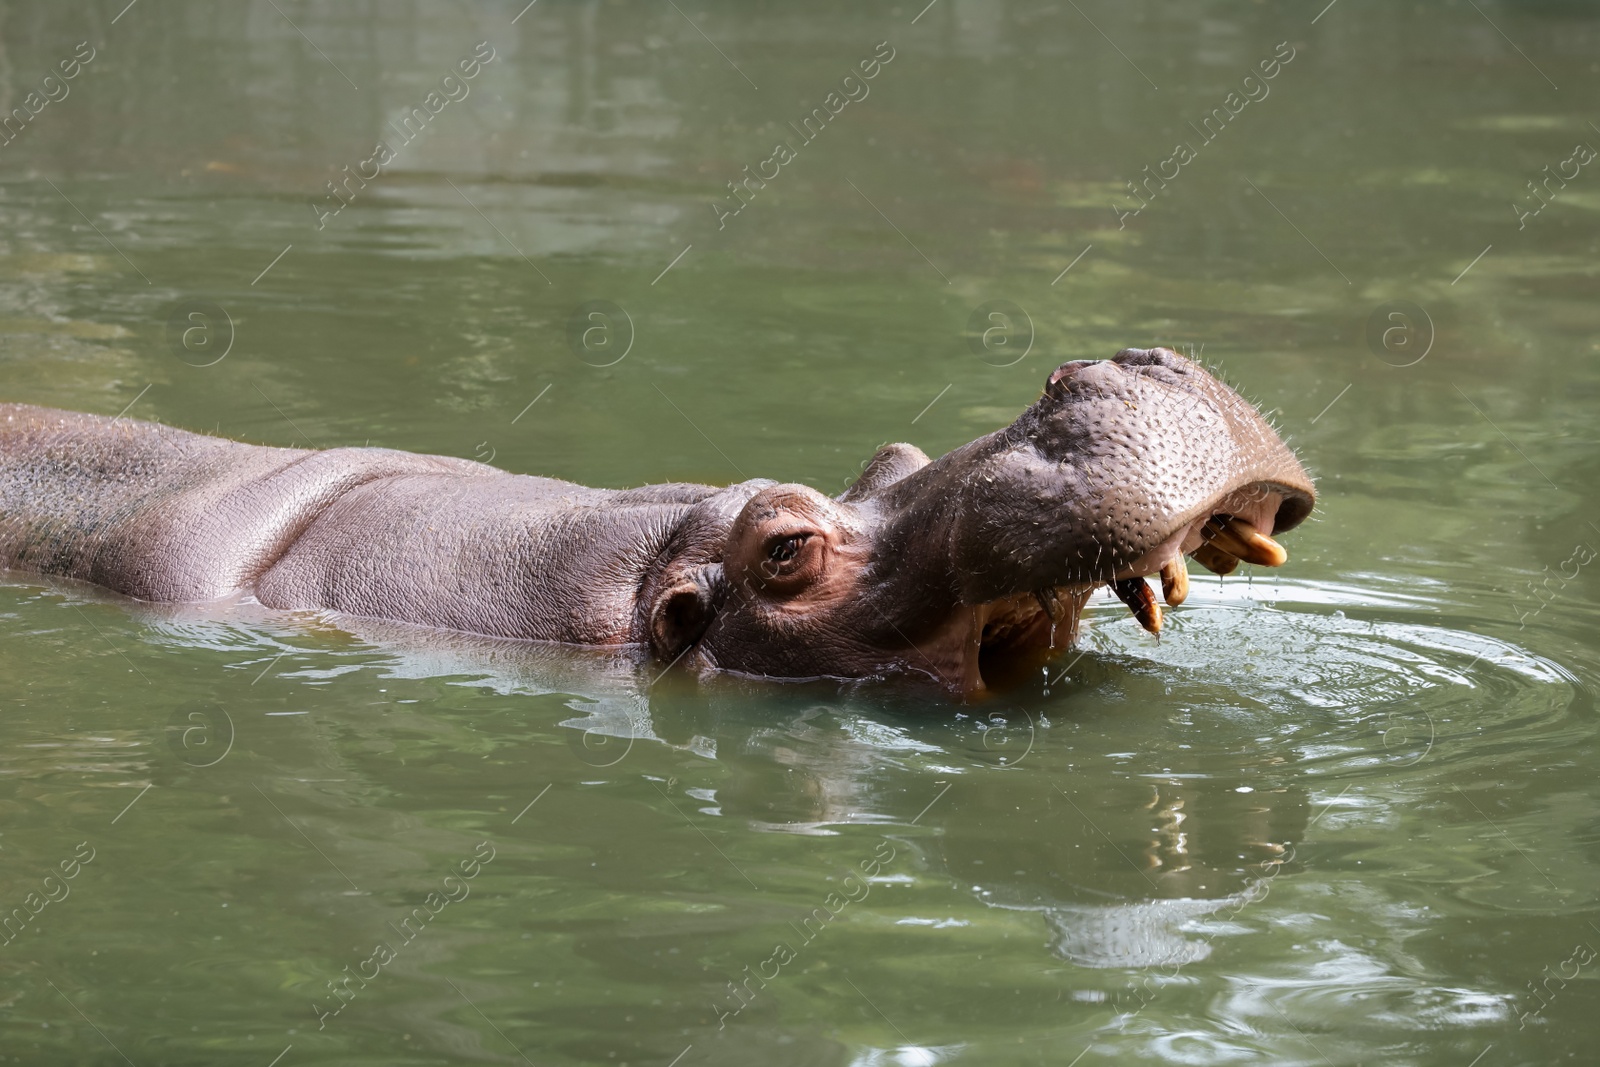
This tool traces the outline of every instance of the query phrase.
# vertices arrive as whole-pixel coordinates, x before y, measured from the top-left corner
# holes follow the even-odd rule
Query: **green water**
[[[966,709],[898,691],[696,682],[623,657],[538,650],[230,605],[162,609],[13,573],[0,578],[0,906],[29,920],[0,950],[0,1060],[33,1064],[822,1064],[1540,1064],[1591,1061],[1600,1030],[1600,795],[1596,789],[1596,402],[1600,395],[1600,174],[1573,147],[1600,144],[1600,7],[1582,3],[1199,2],[653,3],[109,3],[0,5],[0,111],[10,111],[86,39],[95,54],[0,152],[0,396],[291,446],[379,443],[608,486],[764,476],[841,489],[880,442],[905,439],[935,455],[1011,421],[1058,362],[1159,342],[1195,352],[1267,410],[1319,479],[1322,499],[1281,572],[1201,579],[1158,645],[1112,600],[1097,596],[1082,647],[1025,690]],[[410,140],[394,126],[483,41],[495,52]],[[322,183],[372,158],[381,139],[395,156],[337,215]],[[1128,187],[1182,144],[1193,155],[1138,213]],[[1012,330],[973,347],[968,321],[988,301],[1012,302]],[[727,186],[747,164],[773,174],[736,216]],[[857,94],[806,141],[790,127],[845,89]],[[1541,208],[1526,185],[1566,166]],[[871,81],[842,81],[888,41]]]

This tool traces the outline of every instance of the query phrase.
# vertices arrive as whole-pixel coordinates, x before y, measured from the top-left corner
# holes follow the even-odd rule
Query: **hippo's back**
[[[134,420],[115,419],[15,404],[0,404],[0,567],[86,580],[141,599],[160,601],[208,601],[250,586],[328,506],[345,493],[370,481],[405,473],[497,474],[493,469],[468,461],[366,448],[319,452],[249,445]]]

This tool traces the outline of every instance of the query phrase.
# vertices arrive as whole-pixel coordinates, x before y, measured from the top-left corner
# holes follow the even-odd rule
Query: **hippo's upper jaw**
[[[752,496],[728,531],[721,557],[682,575],[675,598],[657,602],[651,643],[669,660],[694,647],[701,666],[774,677],[862,677],[910,671],[930,675],[956,694],[971,695],[1025,666],[1033,669],[1073,641],[1081,608],[1095,587],[1110,584],[1148,630],[1159,632],[1162,612],[1144,578],[1159,574],[1168,605],[1181,603],[1187,589],[1186,554],[1219,574],[1244,561],[1277,567],[1287,556],[1272,537],[1302,522],[1314,507],[1314,486],[1292,453],[1253,407],[1199,366],[1167,349],[1125,349],[1110,360],[1067,362],[1050,375],[1043,396],[1008,427],[932,461],[909,444],[884,447],[849,491],[832,500],[802,485],[771,485]]]

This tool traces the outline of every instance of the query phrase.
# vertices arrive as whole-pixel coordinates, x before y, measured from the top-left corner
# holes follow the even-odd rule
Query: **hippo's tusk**
[[[1117,596],[1128,606],[1142,627],[1152,634],[1159,635],[1162,625],[1162,612],[1153,592],[1144,579],[1138,577],[1113,581],[1112,588]]]
[[[1181,605],[1187,597],[1189,584],[1187,568],[1181,556],[1163,565],[1161,572],[1163,598],[1168,606],[1173,607]]]
[[[1288,558],[1286,550],[1278,543],[1258,530],[1247,521],[1234,517],[1215,516],[1206,523],[1202,535],[1207,544],[1247,562],[1274,567],[1282,565]]]

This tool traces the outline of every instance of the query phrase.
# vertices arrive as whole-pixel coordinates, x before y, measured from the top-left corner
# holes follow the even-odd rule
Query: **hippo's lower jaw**
[[[834,499],[803,486],[754,481],[727,487],[665,485],[615,491],[508,473],[463,460],[362,447],[313,452],[252,446],[142,423],[0,403],[0,567],[83,579],[150,602],[206,601],[248,590],[269,608],[323,610],[501,637],[595,645],[647,644],[658,660],[779,679],[919,674],[964,697],[1024,675],[1072,643],[1087,596],[1102,584],[1113,588],[1147,629],[1159,632],[1162,612],[1146,579],[1159,574],[1168,605],[1181,604],[1187,585],[1184,556],[1225,574],[1242,560],[1272,566],[1286,557],[1271,537],[1301,522],[1312,511],[1315,489],[1291,452],[1251,406],[1198,366],[1166,349],[1126,349],[1110,360],[1066,363],[1048,378],[1043,396],[1010,425],[932,461],[912,445],[886,445],[847,491]]]

